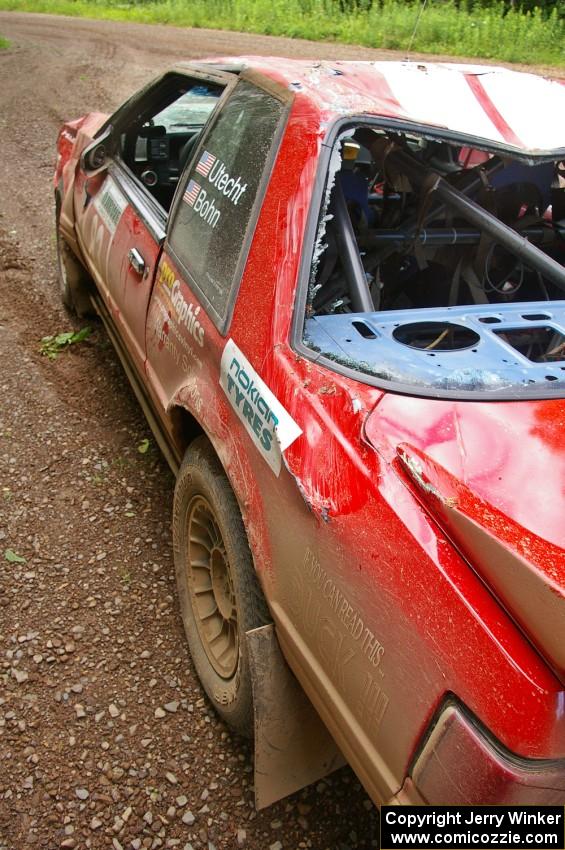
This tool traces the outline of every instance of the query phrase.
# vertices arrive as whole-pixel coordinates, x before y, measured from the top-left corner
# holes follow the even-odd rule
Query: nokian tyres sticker
[[[220,384],[237,415],[244,425],[255,445],[277,477],[281,470],[282,454],[302,433],[301,429],[263,381],[233,341],[229,340],[226,344],[221,358]]]

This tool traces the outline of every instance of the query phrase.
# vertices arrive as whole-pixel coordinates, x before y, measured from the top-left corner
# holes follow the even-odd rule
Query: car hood
[[[511,402],[451,402],[385,394],[365,422],[365,439],[396,468],[473,567],[504,604],[562,678],[565,674],[565,474],[565,399]]]

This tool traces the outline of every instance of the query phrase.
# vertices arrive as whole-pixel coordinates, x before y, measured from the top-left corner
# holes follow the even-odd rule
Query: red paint
[[[506,142],[519,148],[523,147],[523,143],[518,137],[495,105],[488,96],[478,76],[469,74],[465,76],[467,83],[483,109]]]
[[[181,406],[198,421],[214,445],[239,501],[255,563],[289,662],[321,712],[327,709],[339,742],[375,799],[386,799],[403,788],[418,796],[409,777],[413,758],[441,706],[453,695],[504,748],[524,759],[565,759],[564,687],[545,656],[457,545],[443,515],[402,464],[401,452],[410,452],[421,462],[425,480],[506,548],[564,590],[565,401],[461,402],[412,398],[390,394],[338,375],[295,354],[289,341],[303,241],[322,143],[330,120],[363,113],[408,119],[379,72],[368,63],[308,63],[277,59],[245,60],[259,72],[294,92],[291,111],[261,209],[226,338],[220,334],[165,247],[161,255],[131,207],[124,213],[112,247],[113,282],[101,277],[97,284],[108,304],[121,306],[117,325],[136,364],[143,357],[147,390],[175,447],[170,411]],[[286,451],[280,477],[276,477],[260,455],[219,386],[220,359],[227,338],[231,338],[304,432]],[[166,281],[178,280],[182,297],[199,307],[205,342],[201,349],[177,324]],[[61,167],[72,169],[76,211],[80,210],[84,177],[77,166],[78,155],[101,121],[85,118],[74,148],[60,139]],[[142,253],[151,259],[151,276],[142,284],[123,270],[133,237]],[[506,770],[504,782],[483,778],[484,803],[503,802],[521,779]],[[469,746],[468,775],[498,777],[484,746]],[[512,144],[521,143],[481,94],[481,106]],[[472,786],[464,799],[469,802],[478,791]],[[445,750],[455,759],[460,747]]]

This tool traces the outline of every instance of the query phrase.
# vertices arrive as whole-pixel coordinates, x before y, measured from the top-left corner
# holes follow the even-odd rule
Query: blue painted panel
[[[565,300],[505,305],[487,305],[320,316],[308,319],[305,325],[305,344],[342,365],[382,380],[413,390],[461,391],[523,396],[545,394],[563,396],[565,389],[565,333]],[[395,339],[394,333],[403,336],[411,323],[450,322],[468,331],[465,335],[478,340],[462,349],[441,351],[439,346],[426,349],[416,348]],[[527,336],[535,328],[548,329],[564,336],[553,349],[550,362],[535,362],[517,350],[503,334],[509,331],[518,331]],[[368,338],[372,330],[375,338]]]

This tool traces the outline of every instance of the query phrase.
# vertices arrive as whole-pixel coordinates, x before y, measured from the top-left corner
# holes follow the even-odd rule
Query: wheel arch
[[[259,489],[255,484],[256,476],[241,441],[217,414],[210,428],[210,423],[204,424],[200,418],[178,394],[169,409],[169,414],[175,446],[180,462],[191,442],[199,436],[206,436],[226,475],[239,507],[255,567],[260,583],[264,590],[263,572],[271,562],[271,547]]]
[[[175,445],[175,450],[178,457],[181,461],[189,445],[198,437],[204,435],[208,438],[217,455],[218,453],[213,442],[201,423],[187,407],[181,403],[176,403],[169,409],[169,416],[171,423],[173,440]]]
[[[61,175],[54,189],[55,211],[55,225],[63,237],[77,259],[84,268],[89,269],[79,243],[75,229],[75,215],[73,195],[74,189],[74,175],[65,189],[64,175]]]

